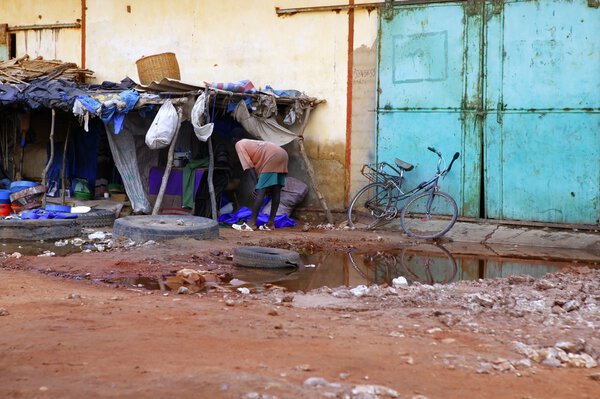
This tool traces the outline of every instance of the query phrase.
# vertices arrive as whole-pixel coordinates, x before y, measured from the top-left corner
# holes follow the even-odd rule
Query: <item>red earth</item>
[[[0,398],[161,398],[165,397],[200,398],[388,398],[600,398],[600,368],[575,367],[568,364],[542,364],[539,358],[529,358],[514,348],[517,341],[538,349],[552,347],[559,340],[582,344],[570,353],[586,353],[594,360],[600,355],[599,273],[591,269],[573,269],[544,277],[544,283],[509,278],[433,287],[418,285],[394,291],[384,285],[359,298],[346,288],[323,288],[305,293],[279,290],[275,285],[245,294],[224,284],[211,290],[178,295],[175,291],[149,290],[129,284],[106,284],[107,277],[157,277],[185,268],[211,272],[211,276],[229,278],[236,273],[230,254],[237,245],[262,245],[308,252],[344,253],[351,249],[382,251],[407,244],[407,237],[396,233],[294,228],[269,232],[241,232],[222,228],[219,239],[203,241],[180,239],[164,243],[128,247],[117,245],[110,251],[85,253],[78,251],[65,256],[3,256],[0,261]],[[477,252],[454,242],[445,246],[454,251]],[[580,304],[572,311],[566,307],[570,299]],[[546,297],[554,298],[547,309],[541,304]],[[502,299],[511,297],[516,301],[507,305]]]

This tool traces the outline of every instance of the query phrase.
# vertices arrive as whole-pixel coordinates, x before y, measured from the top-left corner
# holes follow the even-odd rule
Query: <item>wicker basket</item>
[[[138,74],[141,84],[147,85],[154,81],[159,81],[165,78],[170,78],[180,80],[180,72],[175,53],[168,52],[159,54],[143,57],[136,61]]]

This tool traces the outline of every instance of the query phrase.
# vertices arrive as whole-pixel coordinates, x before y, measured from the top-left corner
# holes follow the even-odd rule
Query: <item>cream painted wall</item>
[[[305,132],[307,150],[317,173],[319,184],[331,208],[344,207],[345,180],[346,112],[348,36],[348,12],[299,13],[292,16],[278,17],[274,7],[287,8],[343,4],[343,0],[86,0],[86,66],[95,71],[96,81],[110,80],[119,81],[127,75],[138,81],[135,61],[143,56],[169,51],[176,53],[183,81],[195,83],[249,79],[258,87],[269,85],[282,89],[297,89],[328,102],[317,107]],[[74,22],[81,17],[81,0],[46,1],[42,0],[0,0],[0,21],[13,25]],[[26,50],[31,54],[81,63],[81,33],[79,29],[62,29],[58,31],[47,30],[23,33],[17,37],[19,56]],[[353,118],[364,119],[357,127],[357,139],[353,140],[353,164],[359,164],[368,159],[370,151],[368,139],[375,93],[371,83],[361,78],[360,93],[355,92],[353,101],[359,101],[353,112]],[[355,13],[355,49],[373,48],[377,35],[377,12],[361,10]],[[363,61],[370,68],[370,54]]]
[[[10,26],[31,25],[41,25],[63,23],[73,23],[80,22],[81,14],[81,0],[44,1],[40,0],[0,0],[0,23],[6,23]],[[29,54],[32,58],[40,55],[46,59],[58,59],[81,64],[81,29],[68,28],[70,29],[51,29],[23,31],[16,31],[17,55]]]

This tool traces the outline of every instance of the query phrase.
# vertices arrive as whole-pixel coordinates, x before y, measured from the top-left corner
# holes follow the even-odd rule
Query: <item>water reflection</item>
[[[326,286],[331,287],[382,284],[392,285],[392,279],[403,275],[411,285],[416,282],[432,285],[436,283],[444,284],[462,280],[474,280],[482,278],[494,278],[525,274],[538,278],[548,273],[575,266],[572,262],[553,262],[529,259],[488,258],[475,256],[456,256],[440,245],[425,243],[420,243],[390,251],[379,252],[357,251],[346,253],[327,252],[303,256],[304,265],[297,268],[267,269],[237,267],[234,271],[232,280],[227,279],[219,282],[222,288],[235,290],[239,287],[246,287],[255,292],[274,285],[293,291],[308,291]],[[123,284],[143,287],[147,289],[177,290],[178,286],[172,287],[162,282],[138,279],[131,281],[119,281]],[[599,267],[595,265],[581,263],[576,266]]]
[[[482,278],[496,278],[524,274],[537,278],[560,269],[575,266],[569,262],[551,262],[542,260],[526,259],[489,258],[474,256],[456,256],[440,245],[425,243],[420,244],[382,252],[356,251],[348,253],[319,253],[303,257],[305,264],[315,264],[314,268],[300,267],[292,271],[269,270],[264,271],[240,268],[234,273],[237,277],[247,281],[268,282],[284,287],[292,291],[306,291],[326,286],[331,287],[382,284],[391,285],[394,278],[404,276],[410,284],[417,282],[425,284],[445,284],[461,280],[474,280]],[[599,267],[592,265],[578,264],[580,266]]]
[[[456,260],[445,248],[439,245],[424,244],[417,247],[408,247],[396,252],[378,252],[374,254],[348,254],[350,262],[354,269],[365,279],[367,284],[386,284],[391,285],[393,279],[399,276],[403,276],[410,282],[417,281],[424,284],[447,283],[455,280],[458,270]]]

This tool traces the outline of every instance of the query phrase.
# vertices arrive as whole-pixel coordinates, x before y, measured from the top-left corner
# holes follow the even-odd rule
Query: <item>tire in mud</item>
[[[129,216],[117,219],[114,223],[113,230],[113,236],[118,237],[126,237],[136,242],[142,242],[151,240],[158,241],[168,240],[177,238],[186,237],[202,240],[219,237],[219,232],[218,223],[214,220],[202,217],[192,216],[162,215],[141,215],[139,216]]]
[[[107,209],[92,209],[86,213],[78,214],[77,223],[83,228],[105,227],[112,226],[116,219],[115,212]]]
[[[76,219],[46,219],[42,220],[38,219],[27,219],[23,220],[16,219],[12,220],[0,220],[0,239],[5,240],[22,241],[55,240],[69,238],[81,235],[81,227],[76,221]]]
[[[234,248],[233,261],[234,263],[241,266],[256,268],[277,268],[296,267],[300,265],[301,263],[300,255],[294,251],[268,247],[248,246]]]

